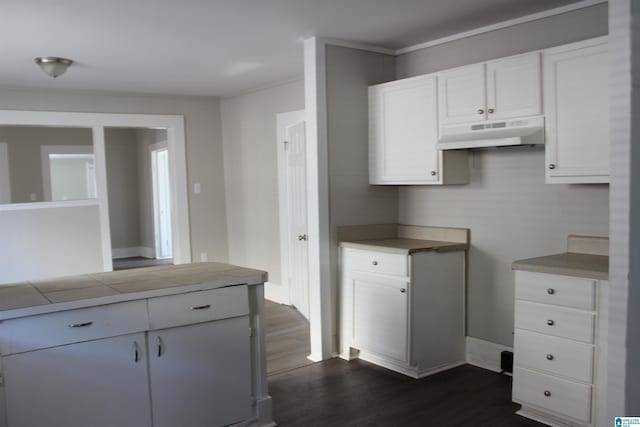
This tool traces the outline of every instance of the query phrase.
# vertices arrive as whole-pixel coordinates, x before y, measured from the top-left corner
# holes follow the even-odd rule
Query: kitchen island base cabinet
[[[464,252],[419,252],[411,255],[342,248],[341,258],[342,278],[341,297],[342,301],[341,342],[341,357],[347,359],[356,357],[415,378],[421,377],[465,363],[464,324],[463,308]]]

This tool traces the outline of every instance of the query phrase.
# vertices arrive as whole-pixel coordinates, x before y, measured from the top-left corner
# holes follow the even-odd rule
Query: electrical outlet
[[[206,252],[202,252],[201,254],[200,252],[200,262],[207,262],[208,260],[208,254]]]
[[[200,194],[201,192],[201,184],[199,183],[194,183],[194,194]]]
[[[37,201],[37,194],[35,193],[30,193],[30,201]]]

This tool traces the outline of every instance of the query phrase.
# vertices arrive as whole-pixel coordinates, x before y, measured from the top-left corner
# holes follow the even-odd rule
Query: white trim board
[[[466,338],[466,362],[471,365],[475,366],[496,372],[501,372],[500,365],[500,355],[502,351],[509,351],[513,352],[513,348],[468,336]]]
[[[119,259],[135,257],[142,257],[152,259],[154,258],[154,252],[152,248],[139,246],[139,247],[113,248],[112,251],[112,259]]]
[[[9,157],[8,147],[8,143],[4,142],[0,142],[0,204],[11,203],[11,185]]]

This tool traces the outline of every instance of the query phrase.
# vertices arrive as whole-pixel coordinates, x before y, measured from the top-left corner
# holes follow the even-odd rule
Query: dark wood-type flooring
[[[295,308],[288,306],[274,303],[270,301],[265,301],[267,368],[269,375],[283,372],[314,363],[306,358],[310,353],[310,340],[309,323]]]
[[[306,427],[357,426],[393,427],[400,426],[471,426],[544,426],[514,414],[519,406],[511,402],[511,378],[483,369],[466,365],[418,380],[410,378],[359,360],[347,362],[340,358],[326,361],[269,376],[269,391],[273,399],[274,419],[280,427],[302,426]]]
[[[162,265],[173,265],[173,258],[163,259],[153,259],[142,257],[132,257],[128,258],[113,259],[113,270],[116,271],[121,270],[138,268],[155,266]]]

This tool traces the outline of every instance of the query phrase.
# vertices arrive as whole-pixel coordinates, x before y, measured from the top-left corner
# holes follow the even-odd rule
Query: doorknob
[[[307,235],[305,234],[301,235],[298,235],[298,240],[301,241],[307,241]]]

